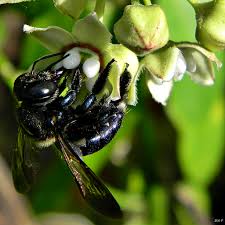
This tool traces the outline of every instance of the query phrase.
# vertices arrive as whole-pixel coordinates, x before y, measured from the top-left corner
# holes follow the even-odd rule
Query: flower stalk
[[[131,0],[131,5],[138,4],[140,4],[140,0]]]
[[[143,1],[143,4],[144,5],[148,6],[146,5],[152,5],[151,0],[145,0],[139,1],[141,0],[131,0],[131,3],[132,5],[137,4],[142,4]]]
[[[197,0],[187,0],[193,7],[194,9],[195,7],[195,5],[199,4],[199,1]]]
[[[103,22],[103,19],[105,7],[105,0],[96,0],[95,9],[94,9],[100,21]]]
[[[143,0],[144,5],[148,6],[146,5],[152,5],[151,0]]]

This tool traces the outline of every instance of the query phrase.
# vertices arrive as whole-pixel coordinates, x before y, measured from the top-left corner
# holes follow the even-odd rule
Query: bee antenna
[[[44,56],[40,58],[35,61],[34,62],[32,66],[31,73],[32,73],[37,63],[43,60],[56,56],[64,54],[63,52],[58,52],[60,53],[56,53]]]

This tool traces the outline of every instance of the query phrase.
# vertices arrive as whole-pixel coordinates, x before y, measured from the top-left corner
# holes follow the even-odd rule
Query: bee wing
[[[15,148],[12,155],[12,173],[14,185],[18,192],[23,193],[28,192],[30,189],[34,181],[34,178],[37,172],[37,166],[35,154],[31,140],[27,138],[23,131],[21,127],[19,127],[18,132],[18,138],[16,150]]]
[[[81,193],[83,197],[89,204],[91,206],[103,215],[111,217],[118,218],[122,217],[122,213],[119,205],[105,185],[101,182],[93,172],[81,159],[81,158],[75,153],[79,151],[74,151],[74,146],[71,146],[72,144],[64,140],[62,136],[58,136],[58,142],[59,146],[67,163],[67,164],[71,171],[77,183]]]

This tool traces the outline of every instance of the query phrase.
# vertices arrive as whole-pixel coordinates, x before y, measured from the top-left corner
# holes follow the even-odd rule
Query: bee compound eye
[[[14,83],[14,87],[13,89],[14,93],[19,101],[22,100],[23,96],[22,98],[23,94],[25,88],[26,90],[26,82],[24,81],[25,75],[26,74],[23,74],[18,77],[16,79]]]
[[[24,97],[24,99],[33,100],[33,101],[37,100],[44,99],[51,97],[56,92],[57,88],[56,84],[54,82],[50,81],[37,81],[39,82],[34,82],[28,85],[26,89],[26,95],[22,97]]]

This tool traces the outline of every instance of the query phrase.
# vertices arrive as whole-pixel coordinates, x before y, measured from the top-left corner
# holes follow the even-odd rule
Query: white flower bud
[[[96,76],[100,69],[100,64],[99,60],[95,57],[91,57],[91,58],[86,59],[84,63],[83,64],[83,71],[85,75],[89,78],[94,78],[92,77]]]
[[[71,49],[64,54],[67,55],[69,54],[69,56],[64,59],[63,62],[63,67],[67,69],[74,69],[78,67],[81,61],[81,57],[79,52],[77,48],[72,48],[74,49]]]

